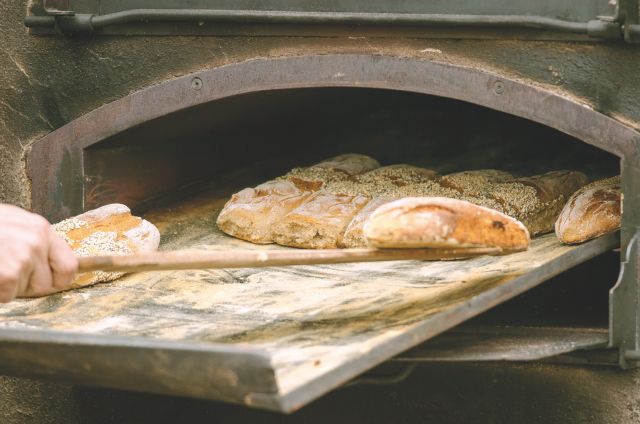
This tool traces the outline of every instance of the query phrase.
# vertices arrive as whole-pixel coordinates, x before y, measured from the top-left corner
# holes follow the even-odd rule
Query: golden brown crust
[[[560,214],[555,224],[555,231],[558,239],[564,243],[571,244],[581,243],[619,229],[621,224],[621,199],[620,176],[596,181],[582,188],[572,195]]]
[[[247,188],[233,195],[221,211],[217,219],[218,228],[225,233],[240,239],[259,244],[273,243],[273,227],[287,214],[299,206],[313,194],[332,181],[346,180],[351,178],[351,173],[363,170],[369,170],[373,167],[379,166],[378,162],[368,156],[356,154],[348,154],[331,158],[310,167],[302,168],[295,168],[284,176],[260,185],[253,189]]]
[[[321,190],[311,196],[308,200],[288,214],[273,227],[273,240],[280,245],[307,248],[336,248],[341,237],[349,223],[355,215],[371,198],[360,196],[336,195]]]
[[[438,176],[437,171],[405,164],[396,164],[378,168],[356,176],[348,180],[328,183],[325,190],[335,194],[344,194],[354,196],[360,195],[374,198],[356,214],[349,224],[338,242],[338,247],[366,247],[366,241],[362,230],[366,221],[376,208],[397,198],[420,194],[419,187],[426,190],[433,185],[427,187],[425,183],[432,183]]]
[[[383,205],[375,211],[365,225],[364,231],[367,241],[371,246],[383,248],[477,247],[498,247],[508,250],[522,250],[528,247],[530,239],[527,229],[518,221],[497,211],[464,201],[447,198],[418,198],[405,198]]]
[[[126,206],[119,204],[110,204],[65,220],[53,225],[53,229],[68,243],[77,256],[123,255],[146,251],[152,251],[157,249],[160,241],[160,234],[156,227],[149,222],[138,217],[133,216]],[[78,275],[72,283],[72,287],[80,287],[97,283],[109,281],[119,278],[124,273],[110,273],[97,271]]]
[[[217,224],[222,231],[237,238],[259,244],[272,243],[272,227],[289,212],[299,206],[310,196],[312,192],[300,190],[292,181],[271,181],[254,188],[247,188],[233,195],[218,215]]]

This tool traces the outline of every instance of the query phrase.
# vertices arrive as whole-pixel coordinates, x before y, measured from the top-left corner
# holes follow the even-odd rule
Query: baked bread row
[[[297,169],[278,180],[236,194],[221,213],[222,228],[242,238],[305,247],[355,247],[367,244],[377,247],[445,247],[496,246],[511,250],[525,249],[529,242],[529,231],[546,232],[567,192],[583,180],[579,173],[556,172],[534,177],[513,180],[512,175],[496,170],[469,171],[438,177],[433,171],[402,165],[379,168],[373,159],[356,155],[343,155],[316,166],[319,170]],[[157,250],[160,239],[159,231],[152,223],[132,215],[126,205],[110,204],[53,225],[54,230],[64,238],[78,256],[133,253]],[[577,190],[566,203],[555,222],[556,236],[564,243],[581,243],[620,228],[622,201],[619,176],[593,182]],[[513,187],[509,181],[535,188],[537,202],[551,207],[547,209],[510,203],[504,192]],[[122,273],[93,272],[79,275],[72,285],[78,287],[117,279]],[[451,197],[402,197],[411,193],[423,195],[428,193],[449,193]],[[510,210],[529,226],[529,230],[518,220],[497,211],[501,207]],[[315,172],[322,175],[321,181],[308,177]],[[456,193],[475,202],[456,199]],[[493,205],[493,209],[478,204]]]
[[[280,178],[234,194],[222,210],[217,221],[218,227],[227,234],[256,243],[276,243],[288,246],[310,248],[359,247],[367,245],[363,229],[375,210],[394,200],[410,197],[446,198],[461,201],[502,213],[523,223],[532,236],[553,231],[555,221],[567,200],[576,190],[587,183],[587,177],[582,173],[574,171],[555,171],[542,175],[520,178],[503,171],[493,170],[467,171],[441,176],[434,171],[407,165],[395,165],[382,167],[373,159],[363,155],[350,154],[339,156],[306,168],[297,168]],[[450,201],[445,209],[452,206]]]

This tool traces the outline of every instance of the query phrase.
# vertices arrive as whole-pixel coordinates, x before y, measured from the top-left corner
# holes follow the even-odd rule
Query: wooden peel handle
[[[146,253],[124,256],[79,257],[79,272],[101,271],[114,272],[129,272],[190,269],[232,268],[246,268],[299,265],[328,264],[400,260],[437,260],[460,259],[484,255],[495,255],[507,253],[499,248],[423,249],[391,249],[355,248],[355,249],[285,250],[241,250],[219,251],[190,250]]]

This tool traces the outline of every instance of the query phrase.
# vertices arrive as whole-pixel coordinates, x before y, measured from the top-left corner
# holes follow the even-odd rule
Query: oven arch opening
[[[376,158],[383,165],[407,163],[433,169],[442,174],[470,169],[493,168],[508,171],[516,175],[535,175],[558,169],[580,170],[593,178],[607,177],[619,173],[617,157],[544,125],[459,100],[410,92],[375,88],[325,87],[267,90],[228,97],[189,108],[143,123],[83,149],[83,208],[92,209],[108,203],[124,203],[139,211],[203,189],[235,174],[237,181],[228,183],[229,195],[246,185],[253,186],[283,174],[294,167],[312,164],[329,157],[349,152],[362,153]]]
[[[203,145],[173,144],[174,150],[150,149],[145,138],[155,132],[148,130],[157,124],[155,134],[169,139],[172,119],[185,126],[200,112],[238,101],[237,110],[242,110],[242,101],[251,97],[255,111],[273,107],[272,99],[278,97],[276,104],[288,104],[287,113],[290,120],[301,112],[290,99],[313,92],[313,97],[318,100],[337,92],[359,93],[329,112],[352,112],[351,104],[371,105],[366,100],[380,95],[397,104],[416,102],[444,108],[451,107],[458,111],[468,108],[468,117],[488,116],[486,123],[499,121],[520,122],[534,133],[553,134],[553,146],[567,146],[566,155],[576,148],[586,155],[595,155],[622,172],[625,195],[625,202],[640,202],[640,134],[633,129],[588,107],[576,100],[526,82],[478,69],[414,59],[353,54],[291,57],[253,60],[198,72],[155,85],[94,110],[35,142],[26,154],[27,173],[32,183],[32,208],[54,221],[79,212],[91,202],[98,203],[107,199],[95,196],[104,182],[95,179],[107,175],[107,166],[124,157],[118,149],[134,147],[131,158],[151,152],[162,159],[172,160],[186,147],[191,156],[207,159],[208,150],[199,150]],[[636,292],[637,272],[631,262],[621,277],[618,289],[618,308],[611,321],[611,345],[633,347],[640,327],[638,315],[628,290]],[[622,246],[623,253],[640,223],[640,208],[626,208],[623,217]],[[336,152],[308,149],[320,146],[306,140],[298,141],[288,132],[290,147],[295,141],[307,150],[300,158],[311,162],[313,157]],[[132,186],[145,187],[140,180],[133,180],[113,166],[112,177],[125,175],[121,180]],[[151,169],[159,163],[152,160],[142,166],[131,159],[128,170]],[[246,145],[238,143],[227,151],[239,157],[246,153]],[[161,186],[168,183],[159,176],[172,177],[164,172],[152,173],[158,177],[146,180]],[[218,166],[233,164],[233,155],[219,157]],[[449,126],[461,135],[465,129],[457,119]],[[264,158],[264,150],[257,149],[247,160]],[[403,159],[402,155],[394,157],[385,149],[386,163]],[[103,187],[106,193],[119,191],[123,184]],[[226,121],[244,129],[248,126],[242,119]],[[300,165],[290,156],[278,166]],[[134,143],[127,142],[127,137],[138,134],[141,138]],[[278,169],[262,168],[265,175]],[[383,121],[363,113],[378,124]],[[190,170],[192,164],[187,162],[182,169]],[[284,143],[277,152],[285,151],[288,147]],[[376,144],[360,145],[372,149]],[[629,317],[636,318],[630,325]]]

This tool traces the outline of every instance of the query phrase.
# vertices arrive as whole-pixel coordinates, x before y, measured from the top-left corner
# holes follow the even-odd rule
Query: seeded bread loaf
[[[110,204],[62,221],[53,225],[53,229],[68,243],[77,256],[123,255],[157,250],[160,240],[159,230],[151,223],[143,219],[132,215],[129,208],[121,204]],[[119,278],[124,273],[103,272],[97,271],[78,275],[72,284],[72,287],[80,287],[113,280]]]
[[[507,182],[516,178],[511,174],[504,171],[493,169],[481,169],[477,170],[463,171],[442,176],[438,181],[443,190],[449,190],[451,193],[434,194],[435,197],[444,197],[464,200],[482,206],[504,212],[503,203],[493,197],[496,189],[496,184]]]
[[[555,224],[555,231],[558,239],[564,243],[571,244],[581,243],[619,229],[621,224],[621,201],[620,176],[595,181],[582,188],[572,195],[562,210]]]
[[[415,197],[397,200],[383,205],[374,212],[364,226],[365,239],[370,246],[382,248],[424,248],[457,247],[497,247],[507,250],[523,250],[529,247],[530,237],[526,227],[516,220],[500,212],[457,199],[430,197]]]
[[[356,174],[378,167],[379,163],[368,156],[357,154],[344,154],[305,168],[295,168],[281,178],[260,185],[255,188],[247,188],[233,195],[221,211],[217,219],[217,225],[224,232],[237,238],[259,244],[272,243],[273,239],[272,233],[274,225],[282,219],[285,215],[299,206],[315,192],[319,190],[329,182],[345,180]]]

